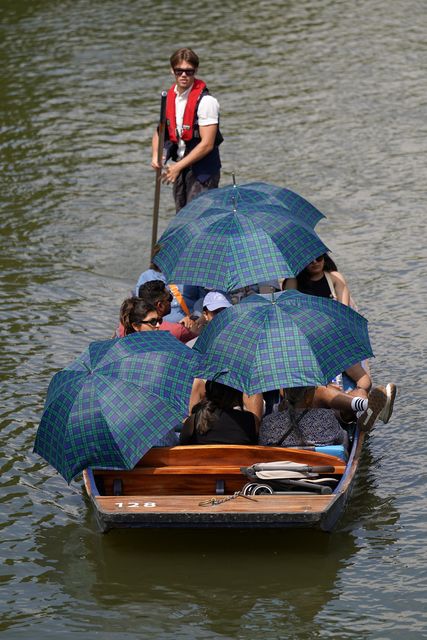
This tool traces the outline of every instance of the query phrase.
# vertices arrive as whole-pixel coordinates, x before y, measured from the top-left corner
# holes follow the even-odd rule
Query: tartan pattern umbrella
[[[86,351],[73,363],[53,376],[49,386],[43,414],[36,436],[34,450],[60,472],[68,482],[88,466],[132,469],[143,455],[188,414],[188,404],[196,367],[199,363],[200,355],[179,342],[169,332],[138,332],[124,338],[91,343]]]
[[[205,328],[193,348],[206,355],[198,376],[208,379],[214,379],[250,394],[281,388],[322,385],[332,380],[334,376],[356,363],[373,355],[369,339],[366,319],[349,307],[333,300],[304,294],[296,291],[286,291],[276,296],[253,295],[243,300],[240,304],[226,309],[217,315]]]
[[[160,251],[155,257],[155,262],[170,282],[179,281],[187,284],[229,291],[245,286],[277,278],[295,276],[311,261],[328,250],[310,225],[285,207],[269,204],[250,208],[246,205],[236,210],[228,205],[222,208],[214,206],[191,218],[177,215],[159,239]]]
[[[235,184],[204,192],[180,210],[174,220],[179,225],[185,220],[190,220],[207,210],[216,207],[227,209],[234,208],[238,209],[245,208],[253,209],[257,207],[259,208],[267,204],[282,206],[313,228],[320,219],[326,217],[303,197],[289,189],[259,181],[240,185]]]

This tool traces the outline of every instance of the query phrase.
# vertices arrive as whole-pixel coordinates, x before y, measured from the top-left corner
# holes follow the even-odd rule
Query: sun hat
[[[214,311],[221,308],[231,307],[232,305],[226,297],[221,293],[216,291],[212,291],[207,294],[203,300],[203,307],[205,307],[210,311]]]

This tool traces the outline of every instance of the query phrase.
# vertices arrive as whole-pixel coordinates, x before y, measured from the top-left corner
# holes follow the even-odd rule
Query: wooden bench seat
[[[223,482],[226,494],[241,490],[248,480],[240,468],[257,463],[284,460],[296,462],[313,466],[326,465],[335,469],[327,474],[342,475],[345,469],[343,462],[340,458],[311,451],[269,447],[230,445],[196,445],[166,448],[153,448],[142,458],[132,471],[93,470],[96,481],[102,495],[112,495],[114,481],[119,481],[123,489],[123,495],[196,495],[215,494],[219,481]]]

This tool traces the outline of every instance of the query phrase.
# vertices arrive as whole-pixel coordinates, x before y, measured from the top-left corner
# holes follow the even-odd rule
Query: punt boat
[[[99,527],[104,532],[114,528],[313,528],[331,532],[342,514],[350,496],[359,462],[365,434],[356,427],[347,459],[320,450],[259,446],[225,445],[198,445],[152,448],[132,470],[111,470],[88,468],[83,473],[85,489],[94,508]],[[288,464],[304,465],[311,469],[326,470],[315,475],[321,484],[324,476],[331,486],[317,484],[307,491],[307,482],[285,482],[280,490],[269,488],[276,483],[248,482],[247,467],[284,460]]]

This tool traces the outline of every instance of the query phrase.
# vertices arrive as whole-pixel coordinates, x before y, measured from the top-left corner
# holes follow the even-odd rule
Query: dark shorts
[[[220,180],[220,173],[211,176],[203,182],[200,182],[193,174],[191,167],[183,170],[179,175],[173,186],[173,195],[175,200],[176,212],[177,212],[193,199],[201,193],[211,189],[217,188]]]

